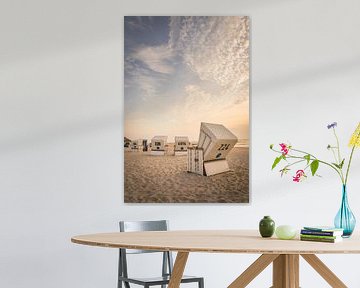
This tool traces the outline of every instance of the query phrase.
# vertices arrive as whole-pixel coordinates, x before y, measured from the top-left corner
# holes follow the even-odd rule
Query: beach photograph
[[[124,109],[125,113],[124,142],[124,203],[249,203],[249,26],[249,17],[242,16],[124,16]]]

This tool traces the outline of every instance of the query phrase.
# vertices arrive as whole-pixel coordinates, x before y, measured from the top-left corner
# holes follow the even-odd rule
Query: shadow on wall
[[[73,123],[64,124],[61,126],[54,127],[32,133],[28,136],[14,138],[0,142],[0,154],[15,150],[23,149],[27,149],[40,144],[57,142],[65,138],[81,136],[85,134],[96,133],[112,129],[118,129],[121,134],[123,128],[121,111],[117,114],[100,116],[92,119],[86,119]],[[119,143],[119,147],[122,147],[122,143]],[[122,139],[119,135],[120,141]]]
[[[65,137],[69,137],[84,134],[98,132],[107,129],[119,128],[119,132],[123,134],[123,118],[122,120],[123,111],[119,111],[119,113],[114,113],[110,115],[102,115],[92,118],[85,119],[72,123],[62,124],[58,126],[44,129],[23,137],[18,136],[11,139],[7,139],[0,142],[0,153],[6,153],[7,151],[20,149],[41,143],[60,140]],[[309,82],[317,81],[325,76],[341,74],[360,68],[360,58],[346,61],[330,63],[327,65],[280,76],[260,82],[254,82],[253,86],[256,87],[256,91],[258,92],[278,89],[287,86],[303,84]],[[122,97],[120,94],[119,99]]]
[[[334,75],[346,73],[350,72],[351,70],[360,69],[360,58],[353,58],[342,61],[334,62],[332,63],[328,63],[325,65],[317,67],[310,67],[309,69],[299,70],[297,68],[295,73],[289,73],[281,75],[258,82],[254,81],[253,84],[258,92],[278,89],[280,87],[287,87],[296,85],[300,85],[306,82],[310,82],[319,81],[319,79]]]
[[[58,51],[66,50],[75,46],[87,46],[111,39],[115,39],[122,35],[121,6],[122,1],[112,0],[106,1],[96,0],[92,1],[78,0],[72,1],[70,0],[56,1],[34,0],[36,1],[8,1],[2,8],[0,12],[0,35],[2,35],[1,44],[0,63],[4,64],[21,61],[23,59],[33,58]]]

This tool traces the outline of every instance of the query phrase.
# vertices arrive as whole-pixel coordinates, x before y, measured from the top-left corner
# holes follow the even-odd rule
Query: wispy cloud
[[[146,67],[156,72],[167,74],[170,74],[174,72],[173,60],[174,56],[173,50],[166,45],[161,45],[157,46],[144,46],[137,49],[131,54],[132,58],[142,62],[146,65]]]
[[[159,29],[159,21],[164,19],[142,19],[148,23],[153,22],[153,39],[145,32],[141,32],[144,40],[139,40],[137,31],[129,40],[133,40],[127,47],[125,62],[125,86],[130,92],[124,96],[128,99],[138,98],[133,102],[132,111],[126,110],[126,132],[131,137],[142,137],[149,136],[153,133],[165,133],[171,137],[171,133],[180,133],[196,139],[200,122],[204,121],[222,123],[229,128],[240,138],[246,138],[248,134],[249,76],[249,17],[235,17],[171,17],[162,23],[162,27],[168,25],[167,29]]]
[[[174,63],[174,54],[170,48],[166,45],[150,46],[146,46],[142,45],[142,46],[134,48],[132,52],[127,55],[125,59],[125,69],[126,79],[125,88],[130,88],[132,87],[140,91],[142,100],[146,101],[156,95],[166,82],[171,74],[175,72]]]
[[[171,110],[172,114],[183,115],[187,125],[198,125],[203,121],[222,123],[228,127],[234,129],[234,133],[241,137],[247,137],[244,128],[248,122],[249,78],[249,28],[248,17],[172,17],[170,21],[169,47],[181,55],[184,64],[200,79],[185,86],[182,102]]]
[[[211,87],[206,87],[207,85],[190,84],[190,85],[185,86],[184,91],[179,93],[182,100],[172,104],[168,109],[163,111],[164,118],[168,119],[166,123],[160,126],[164,126],[172,124],[173,132],[183,129],[183,133],[181,134],[188,135],[193,140],[197,140],[200,124],[201,122],[220,123],[227,127],[240,138],[248,138],[248,128],[247,130],[249,114],[249,104],[248,100],[242,100],[235,103],[230,102],[216,94]],[[246,91],[246,86],[242,91]],[[154,120],[153,125],[157,125]],[[248,99],[245,94],[244,98]]]
[[[201,80],[211,81],[217,84],[221,87],[222,95],[235,101],[239,101],[239,98],[244,96],[242,92],[244,82],[248,81],[249,73],[249,40],[248,36],[249,28],[249,21],[248,17],[171,17],[170,21],[169,46],[176,51],[181,54],[184,62],[188,67],[198,75]],[[242,100],[246,100],[245,96]]]
[[[138,91],[134,96],[137,97],[143,101],[147,101],[152,98],[157,94],[159,90],[166,81],[166,76],[160,73],[154,74],[149,69],[138,63],[133,58],[129,57],[125,59],[125,75],[126,73],[125,89],[130,89]]]
[[[150,30],[151,32],[152,28],[151,25],[147,25],[143,20],[143,17],[135,16],[125,16],[125,22],[126,27],[134,31],[143,31]],[[148,18],[151,24],[152,21],[152,17],[148,17]]]

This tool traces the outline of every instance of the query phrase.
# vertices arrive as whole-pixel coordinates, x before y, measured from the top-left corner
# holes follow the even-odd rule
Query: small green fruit
[[[277,237],[284,240],[288,240],[293,239],[296,235],[297,231],[298,230],[293,227],[289,225],[282,225],[278,227],[277,226],[275,233]]]

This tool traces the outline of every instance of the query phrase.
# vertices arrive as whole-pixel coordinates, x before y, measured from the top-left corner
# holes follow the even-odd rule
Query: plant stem
[[[326,162],[316,158],[313,154],[312,156],[311,154],[304,151],[299,150],[295,149],[290,149],[293,151],[294,151],[308,155],[313,158],[310,158],[311,161],[316,160],[320,163],[324,164],[330,167],[336,171],[340,178],[342,183],[345,184],[345,182],[342,176],[339,171],[339,169],[329,163]],[[286,156],[287,158],[298,159],[304,159],[303,157],[295,156],[287,154]],[[278,153],[283,154],[281,151],[276,150],[272,148],[271,150]],[[360,132],[359,135],[360,137]]]
[[[301,160],[296,161],[290,164],[285,166],[286,168],[291,166],[302,162],[306,160],[305,159],[301,159]]]
[[[335,154],[334,148],[330,148],[334,157],[335,162],[338,164],[338,160]]]
[[[305,154],[309,155],[314,158],[316,159],[317,158],[313,155],[305,151],[300,150],[291,148],[292,151],[293,149],[293,151]]]
[[[348,165],[346,174],[345,179],[344,185],[348,184],[347,183],[349,171],[352,160],[353,154],[356,146],[354,145],[351,152]]]
[[[311,161],[316,160],[323,164],[324,164],[332,168],[337,172],[340,177],[342,181],[342,183],[344,183],[342,178],[341,177],[340,173],[336,167],[324,161],[320,160],[316,158],[310,158]],[[302,157],[287,155],[287,157],[292,158],[301,159]]]
[[[332,164],[326,162],[319,159],[313,155],[305,151],[300,150],[296,149],[290,149],[296,152],[303,153],[303,154],[310,155],[310,157],[313,157],[313,159],[310,158],[310,160],[317,160],[321,163],[326,165],[332,168],[337,172],[340,177],[342,183],[345,184],[344,179],[341,168],[339,169],[333,165],[330,165]],[[336,158],[335,159],[336,161]]]
[[[338,136],[337,136],[335,128],[333,126],[333,132],[336,139],[337,144],[337,148],[336,146],[338,153],[338,163],[336,164],[340,164],[342,160],[341,160],[342,158],[340,154],[339,141]]]
[[[359,132],[355,140],[354,145],[351,152],[347,168],[347,170],[344,184],[346,185],[347,183],[349,171],[352,160],[353,155],[356,145],[357,142],[360,136],[360,132]]]
[[[337,144],[338,158],[338,163],[337,163],[341,168],[339,169],[339,173],[340,172],[343,183],[344,185],[345,181],[344,183],[344,177],[342,169],[342,164],[341,166],[342,158],[340,152],[339,141],[338,136],[337,136],[335,128],[333,127],[334,136],[335,136]]]

